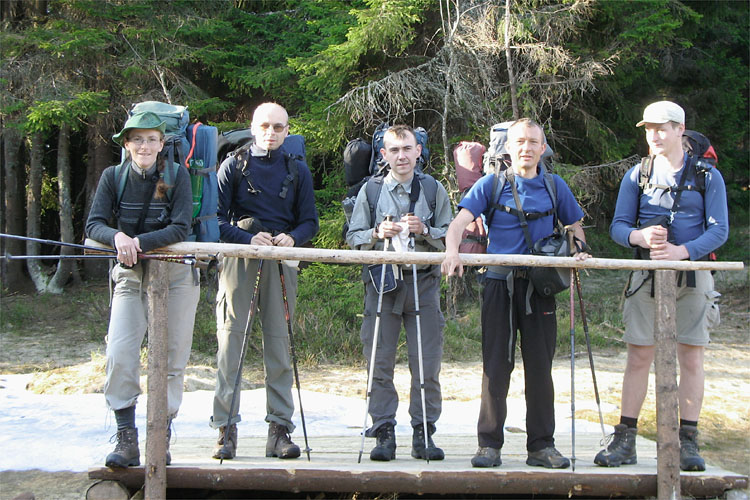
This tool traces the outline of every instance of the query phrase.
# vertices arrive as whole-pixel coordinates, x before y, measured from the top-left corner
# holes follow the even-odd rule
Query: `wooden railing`
[[[654,270],[656,311],[655,322],[655,379],[657,414],[657,497],[665,499],[680,499],[680,484],[678,421],[678,400],[676,376],[676,271],[697,270],[743,270],[743,262],[684,261],[663,261],[593,258],[582,261],[570,258],[517,255],[461,254],[464,266],[479,266],[492,265],[515,266],[568,267],[597,269],[639,269]],[[149,295],[149,349],[148,386],[147,431],[145,493],[146,498],[164,498],[166,494],[165,452],[167,417],[166,376],[166,314],[151,314],[152,311],[167,311],[166,283],[163,262],[150,261],[149,272],[156,274],[150,278]],[[345,264],[403,263],[408,264],[441,264],[445,254],[433,252],[413,252],[409,253],[244,245],[239,244],[183,242],[159,249],[153,253],[192,254],[202,257],[217,256],[277,260],[291,260]],[[105,247],[88,239],[86,245]]]

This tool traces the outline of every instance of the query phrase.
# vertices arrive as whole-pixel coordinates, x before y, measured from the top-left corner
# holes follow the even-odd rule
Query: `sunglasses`
[[[266,131],[270,128],[273,128],[273,131],[277,133],[283,132],[288,125],[289,124],[282,124],[280,123],[272,124],[265,122],[267,123],[262,123],[256,126],[265,132]]]

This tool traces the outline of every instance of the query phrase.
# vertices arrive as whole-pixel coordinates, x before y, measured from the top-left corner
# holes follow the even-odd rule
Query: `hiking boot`
[[[219,430],[219,437],[213,453],[212,458],[219,459],[232,459],[236,456],[237,440],[237,429],[236,424],[231,424],[228,428],[225,426],[221,426]]]
[[[528,452],[526,464],[532,466],[541,466],[546,468],[561,469],[568,468],[570,465],[570,461],[566,458],[554,447],[549,447],[533,452]]]
[[[697,442],[698,429],[694,426],[684,425],[679,428],[680,450],[680,469],[684,471],[704,471],[706,468],[704,459],[699,454],[699,448]]]
[[[618,467],[621,465],[632,465],[637,463],[636,444],[636,440],[637,428],[630,428],[625,424],[617,424],[614,428],[614,433],[607,438],[610,441],[606,449],[600,451],[596,456],[594,460],[595,464],[606,467]]]
[[[436,447],[433,441],[432,436],[436,429],[434,424],[428,423],[427,449],[425,449],[425,436],[423,424],[418,425],[413,428],[413,435],[411,456],[418,459],[437,460],[443,460],[445,456],[444,451],[440,448]]]
[[[471,466],[476,467],[483,468],[500,466],[502,463],[501,458],[500,449],[497,449],[489,447],[480,447],[477,450],[476,454],[471,458]]]
[[[114,450],[106,457],[105,466],[112,468],[126,468],[129,466],[139,466],[140,462],[139,458],[140,454],[138,446],[138,432],[137,428],[127,428],[116,433],[117,443]]]
[[[300,456],[300,448],[292,442],[287,427],[272,421],[269,425],[267,442],[266,447],[266,457],[276,457],[284,459],[296,458]]]
[[[370,451],[370,459],[376,461],[389,461],[395,459],[396,442],[394,425],[390,423],[386,423],[381,426],[375,431],[376,435],[376,446]]]

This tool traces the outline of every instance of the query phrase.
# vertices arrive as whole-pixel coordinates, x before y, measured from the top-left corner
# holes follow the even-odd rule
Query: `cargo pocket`
[[[720,323],[720,311],[718,301],[721,294],[714,290],[710,290],[712,291],[706,292],[707,302],[706,323],[706,327],[709,329],[716,328]]]

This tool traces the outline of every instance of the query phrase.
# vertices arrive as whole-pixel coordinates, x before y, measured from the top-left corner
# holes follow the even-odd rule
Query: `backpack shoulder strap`
[[[116,194],[115,205],[115,212],[117,216],[119,213],[119,209],[122,197],[127,183],[128,173],[130,162],[126,160],[122,162],[115,167],[115,180],[117,188]]]
[[[435,219],[436,201],[438,186],[438,181],[428,174],[418,173],[417,178],[423,191],[424,191],[425,199],[429,206],[432,213],[432,216],[430,220],[430,225],[434,225]]]
[[[552,173],[548,172],[542,167],[543,176],[544,183],[552,202],[553,227],[558,229],[558,224],[559,220],[557,214],[558,201],[557,196],[556,185],[554,177]]]
[[[302,158],[299,156],[284,153],[285,164],[287,169],[287,175],[283,182],[281,190],[279,194],[280,199],[286,198],[290,185],[292,185],[294,194],[297,193],[299,182],[299,168],[298,161]]]
[[[167,190],[167,199],[171,202],[175,186],[175,183],[179,172],[180,164],[176,163],[172,163],[171,166],[167,164],[164,169],[163,176],[164,182],[169,186],[170,186]]]
[[[489,230],[495,211],[498,206],[499,197],[502,192],[506,179],[505,171],[497,171],[493,173],[493,187],[490,202],[490,208],[486,218],[487,229]]]
[[[372,226],[375,221],[375,212],[382,188],[384,176],[380,175],[376,175],[368,178],[365,184],[365,190],[370,212],[370,225]]]

